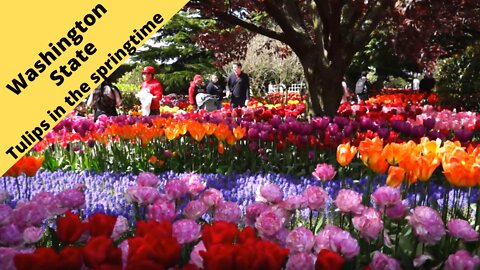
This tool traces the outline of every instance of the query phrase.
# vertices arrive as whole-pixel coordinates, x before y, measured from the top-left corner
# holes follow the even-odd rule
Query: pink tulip
[[[77,209],[84,208],[85,206],[85,197],[84,193],[76,189],[68,189],[63,191],[56,195],[59,201],[60,207],[66,208],[69,209]]]
[[[325,182],[325,181],[330,180],[334,178],[336,174],[335,168],[331,165],[326,163],[320,163],[322,164],[317,164],[315,171],[311,174],[318,180],[321,180]]]
[[[394,205],[385,209],[385,214],[388,218],[393,219],[398,219],[403,218],[403,217],[407,211],[407,206],[401,201]]]
[[[15,255],[20,252],[18,250],[14,248],[0,247],[0,264],[3,270],[16,270],[14,259]]]
[[[400,270],[402,269],[399,263],[394,259],[389,256],[382,253],[378,251],[375,251],[373,257],[373,258],[369,266],[372,270],[386,270],[384,269],[393,270]]]
[[[469,241],[478,241],[479,233],[471,227],[471,226],[466,220],[458,219],[451,219],[447,224],[448,231],[450,235],[456,238],[458,238],[468,242]]]
[[[10,221],[10,217],[13,211],[11,207],[5,204],[0,204],[0,226],[2,226],[8,224]]]
[[[185,244],[193,242],[197,240],[200,236],[200,225],[195,222],[194,220],[188,219],[182,219],[174,222],[172,226],[173,234],[173,235],[177,240],[179,244]]]
[[[39,204],[45,206],[49,216],[52,217],[62,214],[67,210],[66,208],[61,206],[60,200],[58,196],[56,196],[49,192],[40,192],[35,195],[31,200],[31,202],[34,202]]]
[[[129,228],[128,221],[124,216],[118,216],[115,223],[114,228],[110,237],[114,240],[118,240],[128,229]]]
[[[260,199],[256,199],[258,200],[275,203],[279,203],[282,199],[283,198],[283,194],[279,186],[275,184],[269,183],[267,183],[260,188]]]
[[[159,179],[155,174],[151,173],[143,172],[144,173],[140,173],[137,178],[137,184],[140,186],[145,186],[150,187],[157,188],[159,184]]]
[[[308,229],[304,227],[297,227],[289,233],[286,239],[286,246],[290,251],[291,254],[298,253],[310,253],[313,247],[315,241],[313,233]]]
[[[239,206],[234,202],[220,202],[215,209],[214,218],[215,221],[223,221],[233,223],[237,223],[240,221],[241,217],[241,210]]]
[[[175,206],[174,202],[165,200],[159,200],[154,203],[155,204],[148,205],[147,209],[147,213],[146,216],[147,220],[153,220],[158,222],[165,221],[172,221],[175,217],[176,215],[175,210]]]
[[[383,186],[379,188],[371,195],[373,202],[382,208],[386,207],[390,207],[395,205],[400,202],[401,197],[400,195],[400,191],[396,188],[395,188],[388,186]]]
[[[15,246],[23,242],[23,237],[22,233],[19,229],[15,224],[10,224],[0,227],[0,245],[5,246]]]
[[[310,209],[317,210],[321,210],[325,208],[326,202],[328,197],[328,193],[322,188],[320,187],[312,186],[305,189],[303,195],[306,199],[307,201],[307,205]]]
[[[204,202],[199,200],[194,200],[196,201],[191,201],[187,203],[187,204],[183,210],[183,215],[188,218],[195,220],[199,219],[201,217],[208,211],[208,207]]]
[[[381,219],[380,213],[376,210],[372,208],[365,208],[361,215],[356,216],[352,219],[353,225],[356,229],[360,232],[361,236],[368,240],[376,240],[383,228],[383,223]]]
[[[44,231],[44,229],[35,227],[32,226],[25,229],[23,233],[23,239],[26,244],[33,244],[37,242],[42,238]]]
[[[287,196],[288,197],[283,200],[285,201],[280,202],[280,206],[286,210],[289,211],[294,211],[298,209],[304,209],[307,205],[307,200],[305,196],[301,195],[291,195]]]
[[[147,186],[133,186],[128,188],[127,187],[126,195],[127,201],[134,202],[144,205],[148,205],[152,204],[156,201],[161,197],[159,191],[155,188]]]
[[[219,191],[218,190],[213,188],[209,188],[202,193],[200,197],[200,201],[201,199],[208,207],[215,206],[221,202],[222,200],[223,202],[223,194]]]
[[[345,258],[350,259],[358,255],[360,251],[360,248],[357,240],[352,237],[347,231],[344,231],[334,225],[327,224],[326,227],[315,236],[315,241],[314,250],[317,255],[322,249],[326,249],[342,254]]]
[[[255,227],[259,232],[261,236],[272,236],[276,234],[282,227],[283,225],[283,221],[281,216],[274,211],[272,210],[266,210],[260,214],[256,220],[255,225]]]
[[[413,228],[414,233],[418,237],[421,242],[429,244],[434,244],[437,242],[446,234],[443,222],[438,212],[429,207],[423,206],[417,206],[407,218],[409,223]]]
[[[38,226],[42,225],[43,221],[47,218],[48,214],[44,206],[33,202],[27,202],[17,206],[12,212],[10,216],[10,221],[14,224],[21,230],[23,230],[28,227],[33,226]]]
[[[341,189],[338,194],[337,199],[336,197],[335,203],[340,211],[344,213],[360,213],[363,209],[363,205],[361,205],[362,199],[361,195],[358,193],[352,190],[346,189]]]
[[[455,254],[451,254],[446,261],[444,266],[444,270],[459,270],[457,269],[466,270],[475,270],[479,268],[480,266],[480,258],[477,256],[472,256],[468,251],[464,250],[458,250]]]
[[[180,179],[185,182],[187,186],[188,191],[192,196],[196,196],[197,195],[206,188],[206,185],[202,180],[198,174],[187,174]]]
[[[190,255],[190,259],[189,263],[194,265],[200,269],[203,269],[203,258],[200,254],[200,251],[206,251],[206,248],[203,242],[204,241],[200,241],[193,249]]]
[[[265,211],[269,208],[267,204],[263,202],[255,202],[247,206],[246,211],[245,218],[245,222],[247,226],[254,226],[255,223],[258,217],[261,213]]]
[[[286,266],[286,270],[314,270],[315,268],[314,261],[314,257],[309,253],[297,253],[289,256]]]
[[[188,192],[188,188],[187,184],[183,181],[178,179],[174,179],[168,181],[165,186],[165,193],[169,199],[173,200],[178,199],[182,197]]]

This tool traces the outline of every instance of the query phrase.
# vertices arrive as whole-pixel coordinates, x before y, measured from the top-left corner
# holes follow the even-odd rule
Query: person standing
[[[355,93],[357,94],[359,101],[362,100],[364,101],[368,99],[368,91],[370,87],[370,84],[367,78],[367,73],[368,72],[364,71],[361,73],[361,77],[357,80],[355,88]]]
[[[154,67],[150,66],[146,66],[141,72],[144,81],[141,86],[141,89],[147,89],[149,93],[153,96],[150,107],[150,116],[155,115],[160,115],[160,101],[162,100],[163,92],[163,88],[158,79],[154,77],[156,71]]]
[[[341,101],[340,105],[341,104],[342,104],[346,102],[348,102],[350,94],[349,91],[346,81],[346,79],[344,76],[341,84],[342,84],[343,93]]]
[[[233,63],[233,71],[228,78],[227,83],[227,91],[231,93],[231,105],[232,109],[245,106],[246,100],[248,99],[249,93],[250,84],[248,75],[242,72],[242,67],[241,63]]]
[[[420,93],[424,93],[428,95],[431,93],[435,86],[436,82],[436,81],[433,77],[431,72],[428,72],[424,77],[419,83],[419,87]]]
[[[224,89],[222,85],[219,83],[218,78],[216,74],[212,74],[214,75],[211,75],[211,79],[208,85],[207,86],[207,93],[215,96],[218,98],[217,107],[217,109],[221,109],[222,107],[222,101],[224,93]]]
[[[96,121],[100,115],[115,116],[119,115],[118,114],[116,109],[121,105],[121,95],[118,89],[111,84],[109,78],[108,78],[100,84],[92,93],[89,97],[87,102],[87,106],[94,108],[94,120]]]
[[[417,92],[418,90],[419,92],[420,84],[420,80],[418,78],[418,74],[415,73],[414,76],[412,84],[412,87],[413,91]]]
[[[204,87],[203,83],[202,76],[198,74],[196,74],[190,84],[188,92],[189,92],[189,101],[190,105],[192,105],[194,109],[197,109],[198,105],[196,101],[196,98],[197,94],[202,93],[206,93],[205,87]]]

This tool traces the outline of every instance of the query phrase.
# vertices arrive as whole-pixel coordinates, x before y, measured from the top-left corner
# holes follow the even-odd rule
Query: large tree
[[[449,33],[458,28],[458,21],[465,17],[475,17],[472,12],[478,11],[479,0],[398,0],[258,0],[254,1],[248,0],[191,0],[189,7],[201,10],[202,14],[218,21],[217,27],[221,28],[227,25],[236,25],[251,32],[264,35],[288,45],[300,60],[308,86],[311,104],[315,114],[334,115],[342,96],[341,80],[354,55],[367,44],[373,31],[380,27],[388,27],[399,30],[396,44],[401,45],[409,40],[400,40],[405,36],[414,36],[416,42],[427,39],[434,34],[431,29],[440,29],[442,33]],[[233,31],[216,31],[209,29],[202,37],[212,45],[216,41],[216,49],[223,49],[231,56],[245,48],[245,40],[250,37],[237,28]],[[426,18],[430,11],[435,11],[440,17]],[[220,33],[223,39],[214,38],[214,33]],[[417,51],[424,50],[423,55],[429,49],[415,47]],[[422,36],[422,29],[430,30]],[[238,34],[242,34],[244,39],[239,39]],[[217,45],[223,41],[227,45]],[[429,44],[425,42],[421,46]]]

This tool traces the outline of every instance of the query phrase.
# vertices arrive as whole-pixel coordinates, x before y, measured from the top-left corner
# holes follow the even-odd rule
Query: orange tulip
[[[421,181],[425,181],[429,180],[431,176],[440,163],[435,153],[429,153],[429,154],[418,157],[417,161],[417,165],[418,169],[416,170],[417,174],[417,178]]]
[[[205,127],[206,133],[207,135],[211,135],[214,134],[214,133],[216,129],[217,125],[213,123],[203,123],[204,129]]]
[[[390,166],[389,171],[388,169],[388,174],[387,178],[386,183],[388,186],[397,187],[402,183],[405,177],[405,171],[403,168],[395,166]]]
[[[383,150],[383,142],[380,138],[376,137],[371,140],[368,138],[361,142],[358,148],[359,154],[360,152],[360,157],[364,164],[371,169],[376,172],[380,174],[385,173],[388,168],[388,163],[386,160]]]
[[[230,145],[235,145],[236,141],[237,141],[235,137],[232,133],[229,133],[226,138],[226,142]]]
[[[187,129],[190,134],[197,142],[201,141],[204,137],[206,132],[204,126],[198,122],[196,121],[190,121],[188,124]]]
[[[229,126],[224,123],[220,123],[215,130],[214,134],[216,138],[220,141],[222,141],[226,139],[229,134],[231,134],[231,132]]]
[[[409,148],[407,144],[401,143],[390,143],[385,146],[383,150],[383,154],[389,164],[394,165],[400,163],[406,156],[410,154]]]
[[[43,156],[38,157],[32,156],[26,157],[24,156],[17,161],[4,175],[4,176],[8,176],[17,177],[24,172],[27,176],[31,177],[35,175],[42,165],[44,160]]]
[[[166,126],[164,130],[166,136],[169,141],[176,139],[180,135],[180,131],[178,127],[178,125],[174,124],[170,124]]]
[[[140,138],[142,147],[144,147],[145,148],[151,141],[155,136],[156,134],[155,130],[152,128],[151,128],[144,124],[143,123],[140,127],[139,125],[139,130],[138,137]]]
[[[149,159],[148,162],[152,164],[155,164],[157,162],[158,158],[156,156],[152,155]]]
[[[223,142],[221,141],[219,141],[217,148],[218,153],[220,154],[224,154],[225,149],[224,146]]]
[[[244,127],[238,126],[233,129],[233,134],[237,140],[243,139],[242,138],[245,136],[246,132],[246,128]]]
[[[417,162],[418,156],[414,155],[410,155],[406,157],[399,163],[399,167],[403,168],[405,171],[405,180],[410,183],[415,183],[417,180],[417,175],[419,175],[419,168],[417,164]]]
[[[440,159],[444,159],[443,158],[446,153],[450,153],[454,151],[454,149],[459,148],[461,148],[461,146],[460,142],[456,141],[455,142],[449,141],[445,141],[443,147],[441,147],[437,153],[437,154]]]
[[[431,153],[435,155],[437,155],[437,154],[440,149],[441,144],[441,140],[439,139],[438,139],[434,141],[430,141],[427,137],[424,137],[421,139],[421,143],[419,144],[421,147],[422,148],[421,151],[424,155],[427,155]]]
[[[177,123],[177,127],[178,129],[179,135],[185,135],[187,131],[187,127],[188,125],[187,121],[182,121]]]
[[[350,142],[345,144],[341,144],[337,147],[336,158],[337,158],[337,162],[342,166],[346,166],[351,163],[352,160],[355,156],[357,152],[357,148],[354,146],[350,146]]]
[[[477,162],[478,157],[473,155],[468,154],[463,148],[459,147],[454,147],[449,153],[448,149],[444,154],[442,160],[442,164],[443,172],[448,182],[453,185],[461,187],[471,187],[476,186],[480,184],[480,163]]]

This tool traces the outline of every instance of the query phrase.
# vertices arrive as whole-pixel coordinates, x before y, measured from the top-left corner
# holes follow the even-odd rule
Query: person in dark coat
[[[222,107],[222,100],[224,96],[224,88],[222,84],[218,81],[218,79],[217,75],[213,74],[209,83],[207,86],[207,93],[213,95],[215,95],[218,99],[217,105],[217,109],[221,109]]]
[[[430,94],[434,88],[436,83],[436,81],[433,77],[431,72],[428,72],[424,77],[421,81],[420,79],[419,89],[420,93]]]
[[[241,63],[233,63],[233,71],[228,78],[227,83],[227,90],[231,95],[231,105],[232,109],[234,108],[246,106],[246,102],[249,96],[249,92],[250,84],[248,75],[242,72],[242,67]]]

